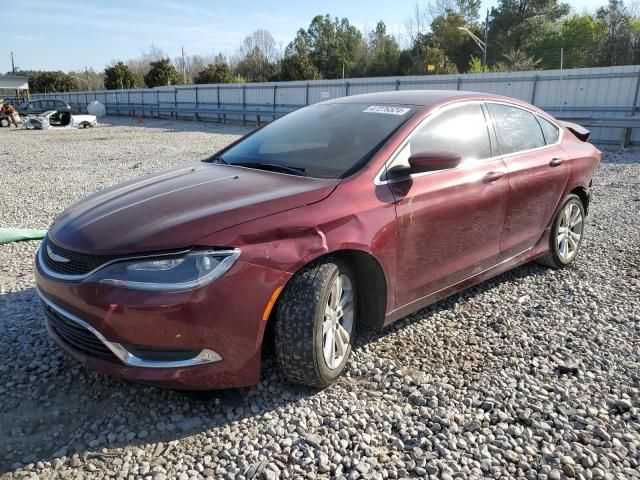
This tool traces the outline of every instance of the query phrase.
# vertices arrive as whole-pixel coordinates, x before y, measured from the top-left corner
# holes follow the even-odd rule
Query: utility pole
[[[560,102],[560,113],[562,113],[562,109],[564,101],[562,88],[563,72],[563,58],[564,56],[563,47],[561,47],[560,52],[560,71],[559,80]]]
[[[11,52],[11,58],[12,70],[12,74],[15,75],[15,69],[14,54],[12,50]]]
[[[88,69],[85,65],[85,77],[87,84],[87,90],[91,90],[89,78],[89,74]]]
[[[485,24],[484,35],[484,39],[483,60],[483,71],[486,72],[487,68],[487,51],[488,37],[489,15],[489,9],[487,8]]]
[[[183,84],[185,85],[187,84],[186,75],[186,67],[185,58],[184,45],[182,48],[182,61],[183,79]]]

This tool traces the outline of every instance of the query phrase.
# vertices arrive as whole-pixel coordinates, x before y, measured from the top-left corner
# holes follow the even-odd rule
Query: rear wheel
[[[563,268],[570,264],[576,257],[579,251],[583,237],[584,221],[585,214],[582,202],[578,196],[574,194],[569,194],[563,201],[553,222],[549,239],[549,249],[547,253],[537,259],[538,263],[554,268]]]
[[[353,272],[347,264],[337,259],[305,268],[291,280],[279,302],[276,316],[275,343],[277,360],[286,377],[293,382],[323,388],[335,382],[343,371],[350,355],[356,318],[356,287]]]

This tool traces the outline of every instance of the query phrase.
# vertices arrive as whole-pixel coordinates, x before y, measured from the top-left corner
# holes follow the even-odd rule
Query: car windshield
[[[292,112],[257,131],[227,150],[208,159],[206,161],[238,165],[321,178],[343,178],[360,169],[382,145],[388,137],[415,113],[415,107],[400,105],[322,104],[308,107]]]

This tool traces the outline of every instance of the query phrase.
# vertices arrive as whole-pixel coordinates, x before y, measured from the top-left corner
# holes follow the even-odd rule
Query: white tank
[[[101,103],[97,101],[94,101],[87,105],[87,112],[92,115],[94,115],[97,117],[102,117],[106,116],[106,110],[105,106]]]

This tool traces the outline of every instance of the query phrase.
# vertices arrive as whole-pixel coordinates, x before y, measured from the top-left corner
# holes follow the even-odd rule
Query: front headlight
[[[240,254],[239,249],[221,251],[211,250],[194,251],[177,256],[142,258],[120,261],[107,266],[99,270],[84,280],[88,282],[98,282],[131,289],[151,291],[179,291],[188,290],[200,287],[220,277],[231,268]]]

